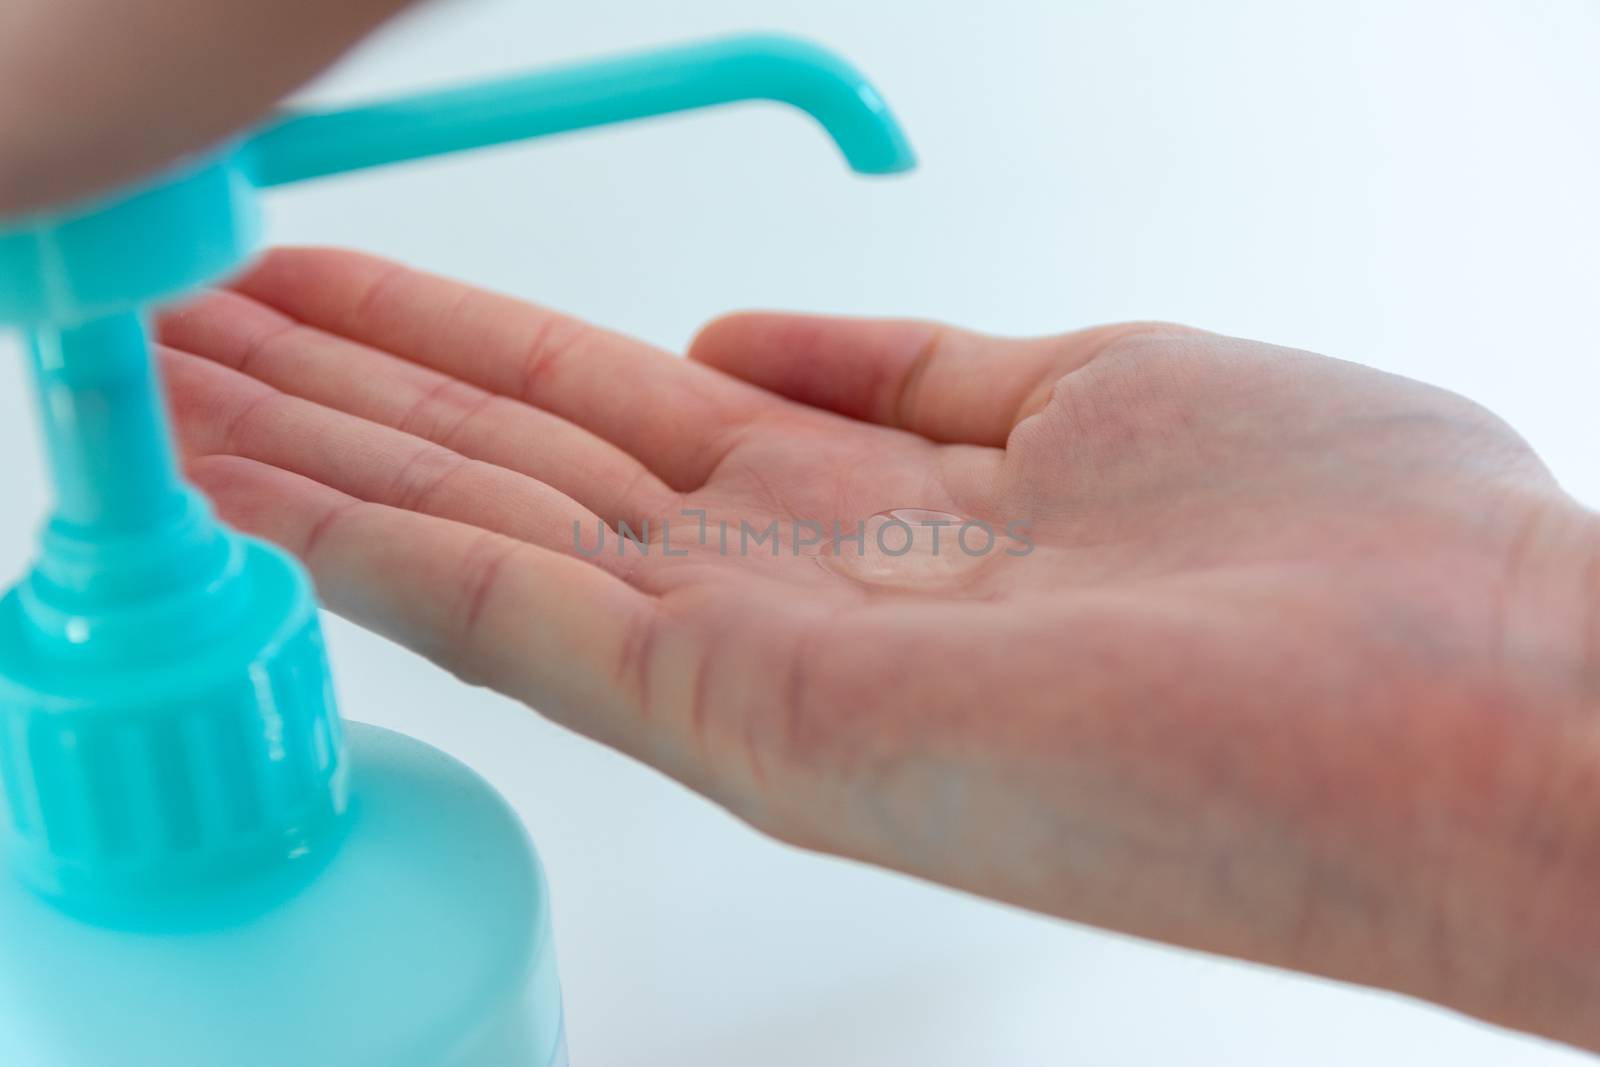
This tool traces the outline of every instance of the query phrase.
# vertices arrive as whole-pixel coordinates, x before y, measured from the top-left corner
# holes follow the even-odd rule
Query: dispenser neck
[[[29,345],[39,418],[57,506],[43,534],[39,561],[19,593],[35,650],[41,655],[105,661],[115,648],[143,658],[175,649],[235,622],[243,605],[244,587],[224,579],[238,566],[237,545],[230,542],[204,500],[182,482],[158,378],[141,313],[130,310],[70,325],[44,324],[29,331]],[[151,614],[157,601],[165,605],[159,620]]]
[[[136,311],[127,311],[68,327],[40,326],[30,333],[30,348],[41,423],[56,496],[55,521],[64,526],[102,535],[131,534],[172,520],[183,511],[185,496],[143,322]]]

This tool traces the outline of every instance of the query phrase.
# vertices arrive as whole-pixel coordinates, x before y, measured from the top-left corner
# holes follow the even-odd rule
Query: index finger
[[[173,160],[206,147],[260,117],[273,104],[312,77],[411,0],[231,0],[122,0],[110,6],[101,0],[6,0],[0,43],[0,100],[50,104],[0,107],[0,217],[29,212],[82,198],[151,173]]]

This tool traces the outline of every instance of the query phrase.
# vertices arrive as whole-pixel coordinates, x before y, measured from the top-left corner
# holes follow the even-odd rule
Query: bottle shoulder
[[[353,799],[345,839],[316,877],[273,906],[232,924],[166,934],[98,928],[62,914],[8,877],[0,883],[0,1020],[0,1061],[68,1067],[113,1062],[130,1066],[313,1062],[405,1066],[452,1062],[455,1049],[488,1041],[527,1045],[531,1064],[544,1065],[538,1047],[554,1048],[561,1023],[547,889],[539,861],[517,817],[501,797],[470,769],[429,746],[385,729],[349,725]],[[515,1038],[483,1038],[490,1031]]]

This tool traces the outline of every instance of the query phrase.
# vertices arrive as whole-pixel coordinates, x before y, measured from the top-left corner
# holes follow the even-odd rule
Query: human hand
[[[147,175],[189,153],[204,149],[263,115],[276,102],[316,74],[410,0],[154,0],[6,0],[0,11],[0,146],[0,218],[60,205]]]
[[[331,608],[688,783],[775,836],[1087,923],[1397,990],[1600,1050],[1600,920],[1591,904],[1600,879],[1600,531],[1502,422],[1457,396],[1348,363],[1170,326],[1123,326],[1018,342],[931,326],[746,315],[710,326],[686,361],[536,308],[344,252],[273,252],[251,275],[164,320],[165,366],[192,474],[228,519],[303,556]],[[926,553],[852,560],[854,543],[795,551],[794,520],[843,526],[895,508],[933,509],[1017,530],[1032,551],[958,556]],[[618,556],[615,528],[624,521],[653,541]],[[783,550],[738,542],[778,519]]]

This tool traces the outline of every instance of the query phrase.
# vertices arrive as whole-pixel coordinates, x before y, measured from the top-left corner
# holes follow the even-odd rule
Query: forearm
[[[0,7],[0,217],[24,213],[85,196],[133,179],[214,142],[263,114],[271,105],[322,69],[410,0],[242,0],[226,3],[202,0],[9,0]]]

